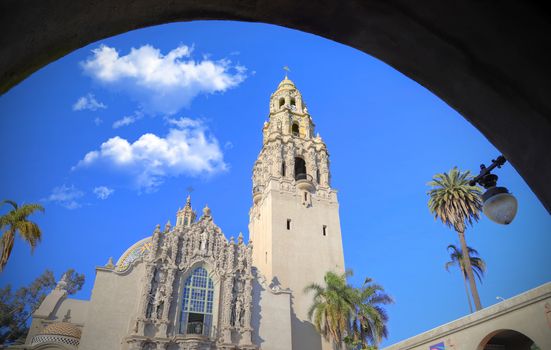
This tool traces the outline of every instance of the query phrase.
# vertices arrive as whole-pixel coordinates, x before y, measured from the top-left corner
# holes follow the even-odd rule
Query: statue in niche
[[[207,239],[207,234],[206,230],[203,230],[201,233],[201,237],[200,250],[203,251],[206,249]]]
[[[234,316],[234,321],[233,325],[236,327],[238,327],[242,326],[242,317],[243,313],[242,304],[242,300],[241,296],[238,295],[235,303]]]
[[[162,316],[163,309],[164,303],[164,287],[162,284],[157,290],[154,297],[153,304],[156,314],[156,316],[159,320]]]

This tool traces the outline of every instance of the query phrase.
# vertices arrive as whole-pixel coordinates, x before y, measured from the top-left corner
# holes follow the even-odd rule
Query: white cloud
[[[163,55],[160,50],[150,45],[145,45],[138,48],[132,48],[129,54],[121,56],[115,48],[102,45],[92,51],[92,56],[82,63],[85,72],[97,80],[105,84],[129,93],[141,103],[146,112],[173,114],[183,107],[188,106],[195,97],[200,94],[210,94],[223,91],[238,86],[246,77],[246,67],[239,65],[233,65],[229,59],[213,60],[207,57],[197,61],[192,58],[193,48],[182,45]]]
[[[135,141],[131,142],[118,136],[109,139],[102,144],[99,149],[87,153],[73,169],[92,166],[98,164],[104,164],[121,172],[126,173],[132,176],[136,187],[149,191],[153,191],[164,182],[165,177],[184,175],[192,176],[211,175],[227,170],[227,165],[224,161],[222,152],[217,139],[209,133],[207,128],[201,121],[186,118],[169,119],[168,123],[173,126],[164,138],[151,133],[144,134]]]
[[[74,111],[78,111],[87,110],[95,111],[99,109],[104,109],[108,107],[104,104],[96,100],[94,95],[90,93],[85,96],[80,97],[73,105],[72,107]]]
[[[143,113],[136,111],[133,115],[125,116],[124,117],[120,119],[115,121],[112,126],[115,129],[132,124],[143,117]]]
[[[106,199],[112,194],[114,193],[114,189],[109,188],[105,186],[99,186],[94,188],[93,193],[98,197],[96,198],[104,200]]]
[[[49,196],[43,200],[57,203],[62,206],[68,209],[76,209],[82,206],[78,201],[78,199],[85,195],[73,185],[70,186],[62,185],[54,188]]]
[[[94,119],[94,123],[97,127],[98,126],[103,123],[103,120],[101,118],[97,117]]]

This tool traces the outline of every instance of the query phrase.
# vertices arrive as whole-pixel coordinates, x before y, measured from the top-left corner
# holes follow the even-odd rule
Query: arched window
[[[285,162],[282,162],[281,173],[281,174],[284,178],[286,175],[286,166]]]
[[[285,99],[284,98],[280,98],[279,101],[279,108],[283,107],[285,103]]]
[[[299,127],[298,123],[293,123],[292,126],[292,130],[291,130],[293,135],[295,136],[299,136]]]
[[[307,179],[307,175],[306,166],[304,159],[296,156],[295,161],[295,168],[294,166],[295,174],[295,180],[300,180]]]
[[[321,178],[320,177],[320,172],[318,168],[316,171],[316,181],[319,185],[320,183]]]
[[[182,303],[182,309],[180,321],[180,328],[179,333],[184,334],[197,334],[210,336],[212,325],[213,314],[214,292],[214,285],[212,279],[208,277],[207,271],[204,268],[200,267],[195,269],[185,282]]]

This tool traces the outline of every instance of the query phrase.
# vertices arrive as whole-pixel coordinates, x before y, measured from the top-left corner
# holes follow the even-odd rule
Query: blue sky
[[[457,270],[444,271],[448,243],[457,244],[456,234],[432,218],[427,208],[426,184],[434,174],[455,167],[477,171],[479,165],[500,154],[469,122],[426,89],[370,55],[319,37],[271,25],[230,22],[199,22],[166,25],[138,30],[90,44],[41,69],[0,98],[0,142],[3,170],[0,174],[0,198],[24,202],[42,202],[47,214],[33,216],[43,229],[44,239],[32,256],[28,246],[17,240],[9,263],[0,278],[0,284],[26,285],[48,267],[58,275],[71,266],[87,276],[87,282],[77,298],[90,298],[95,266],[105,264],[110,255],[116,259],[133,243],[151,234],[156,223],[175,222],[175,211],[185,203],[186,188],[193,187],[193,204],[198,211],[208,202],[216,222],[228,237],[242,232],[247,235],[248,213],[251,203],[251,168],[261,148],[261,128],[267,117],[269,97],[283,77],[283,65],[291,67],[290,77],[300,90],[331,155],[332,186],[339,190],[341,222],[346,265],[356,273],[352,281],[359,284],[367,275],[381,283],[397,302],[388,308],[390,336],[386,346],[469,313],[461,277]],[[469,246],[476,248],[488,264],[488,272],[479,291],[485,307],[497,302],[496,296],[507,298],[551,280],[551,258],[547,251],[551,243],[551,218],[509,162],[497,172],[500,184],[507,186],[519,200],[519,211],[513,224],[501,227],[484,218],[466,233]]]

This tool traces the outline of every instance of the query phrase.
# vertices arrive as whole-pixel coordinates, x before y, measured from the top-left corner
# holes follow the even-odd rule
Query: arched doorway
[[[483,340],[478,349],[481,350],[540,350],[540,348],[536,345],[534,341],[525,335],[517,331],[511,330],[500,330],[490,334]]]

